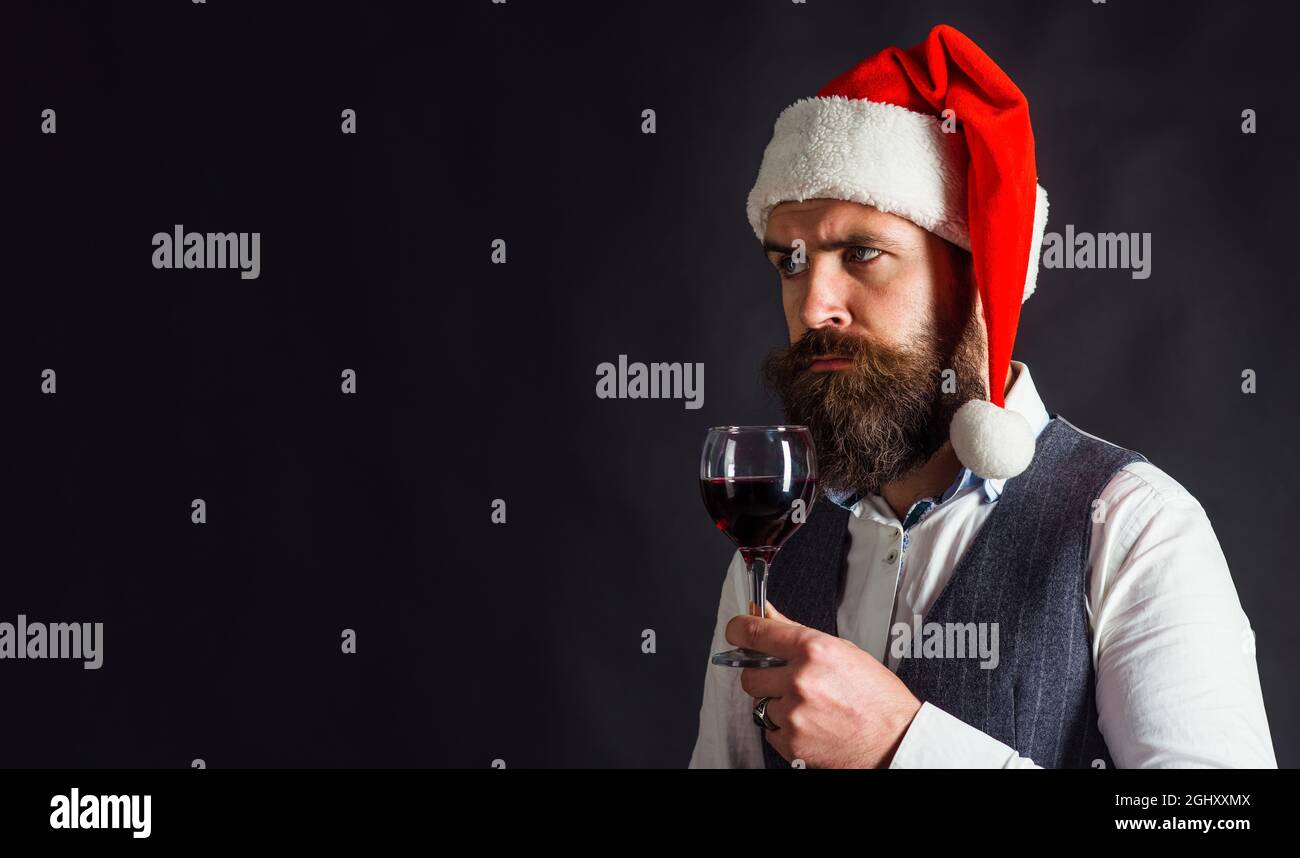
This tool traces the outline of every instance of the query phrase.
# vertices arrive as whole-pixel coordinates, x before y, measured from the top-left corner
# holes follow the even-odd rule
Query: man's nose
[[[851,284],[848,275],[833,260],[823,259],[810,262],[807,274],[807,289],[800,310],[801,320],[806,328],[813,329],[825,327],[838,328],[848,327],[852,320],[847,307]]]

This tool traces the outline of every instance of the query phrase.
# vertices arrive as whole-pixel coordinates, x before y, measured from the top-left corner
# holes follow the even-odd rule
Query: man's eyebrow
[[[807,250],[835,250],[863,246],[884,250],[899,248],[899,243],[878,234],[866,232],[853,232],[839,240],[815,246],[809,246]],[[777,242],[765,240],[762,245],[765,254],[775,253],[788,254],[793,253],[793,247],[785,246]]]

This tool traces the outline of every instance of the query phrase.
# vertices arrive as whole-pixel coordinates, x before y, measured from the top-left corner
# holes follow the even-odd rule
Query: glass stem
[[[751,616],[766,617],[766,591],[767,579],[771,560],[758,554],[747,561],[751,593],[749,611]]]

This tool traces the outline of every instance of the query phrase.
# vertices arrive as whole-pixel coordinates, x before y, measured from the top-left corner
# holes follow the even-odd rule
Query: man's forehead
[[[896,242],[907,241],[911,232],[921,230],[903,218],[883,212],[869,205],[844,200],[813,199],[783,202],[774,207],[769,215],[765,236],[765,242],[784,245],[801,238],[810,246],[819,243],[840,241],[850,236],[868,234]]]

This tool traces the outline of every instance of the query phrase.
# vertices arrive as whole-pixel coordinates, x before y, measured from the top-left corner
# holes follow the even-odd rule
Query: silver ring
[[[753,708],[753,716],[755,723],[763,729],[770,731],[780,729],[770,719],[766,711],[769,703],[773,698],[769,696],[760,699]]]

